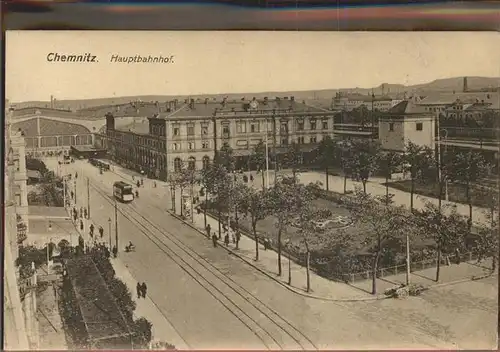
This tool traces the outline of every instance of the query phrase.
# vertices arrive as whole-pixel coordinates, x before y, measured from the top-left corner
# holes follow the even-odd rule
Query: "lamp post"
[[[118,215],[117,202],[115,199],[115,241],[117,253],[118,253],[119,248],[118,237]]]
[[[265,147],[266,165],[266,189],[270,188],[269,187],[269,158],[268,139],[269,135],[268,126],[268,121],[267,117],[265,121],[266,127],[266,140]]]
[[[290,239],[286,239],[285,243],[285,247],[287,250],[288,256],[288,285],[291,285],[292,280],[291,273],[291,266],[290,249],[289,247],[290,243]]]
[[[112,221],[110,217],[108,219],[108,227],[109,241],[109,245],[110,251],[112,247],[111,238],[111,223]]]

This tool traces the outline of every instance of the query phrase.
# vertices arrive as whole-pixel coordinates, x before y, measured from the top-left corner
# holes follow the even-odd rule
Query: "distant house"
[[[34,170],[27,170],[27,184],[31,184],[38,183],[40,182],[42,178],[42,174],[38,171]]]

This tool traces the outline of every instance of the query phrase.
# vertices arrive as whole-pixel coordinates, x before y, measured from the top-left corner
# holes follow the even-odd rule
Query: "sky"
[[[267,32],[181,31],[174,32],[80,31],[6,31],[6,98],[13,102],[40,100],[49,101],[51,94],[58,99],[84,99],[144,95],[175,95],[264,92],[376,87],[383,83],[411,85],[430,82],[440,78],[472,76],[500,77],[500,34],[492,32]],[[112,55],[125,56],[173,56],[173,63],[125,63],[111,62]],[[99,61],[94,63],[50,62],[46,59],[51,52],[61,55],[78,55],[88,53]]]

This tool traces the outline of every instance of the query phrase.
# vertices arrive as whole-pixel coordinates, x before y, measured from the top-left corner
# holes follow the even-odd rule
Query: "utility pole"
[[[77,180],[75,177],[74,184],[74,200],[76,206],[77,204]]]
[[[90,180],[91,179],[87,178],[87,203],[88,217],[90,220],[90,209],[91,211],[90,202]]]
[[[406,236],[406,279],[406,285],[409,286],[410,284],[411,266],[410,268],[411,263],[410,254],[410,241],[408,233]]]
[[[118,214],[117,203],[115,199],[115,240],[117,252],[119,250],[118,237]]]
[[[112,222],[111,218],[108,218],[108,224],[109,230],[108,228],[109,240],[109,248],[111,251],[112,247],[111,232],[111,222]]]
[[[269,187],[269,158],[268,139],[268,133],[269,135],[268,126],[268,120],[267,117],[265,121],[266,125],[266,135],[265,148],[266,166],[266,189],[270,188]]]

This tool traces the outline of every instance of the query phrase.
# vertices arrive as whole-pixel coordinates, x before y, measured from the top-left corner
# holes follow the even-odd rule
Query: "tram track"
[[[188,245],[183,242],[172,232],[164,229],[137,210],[137,204],[131,203],[129,204],[119,204],[118,210],[122,215],[135,222],[140,231],[166,255],[201,286],[225,308],[241,322],[269,349],[299,349],[306,350],[317,349],[313,342],[297,328],[256,296],[240,285]],[[91,187],[110,204],[114,204],[114,198],[101,188],[91,182]],[[161,209],[153,205],[154,208]]]

